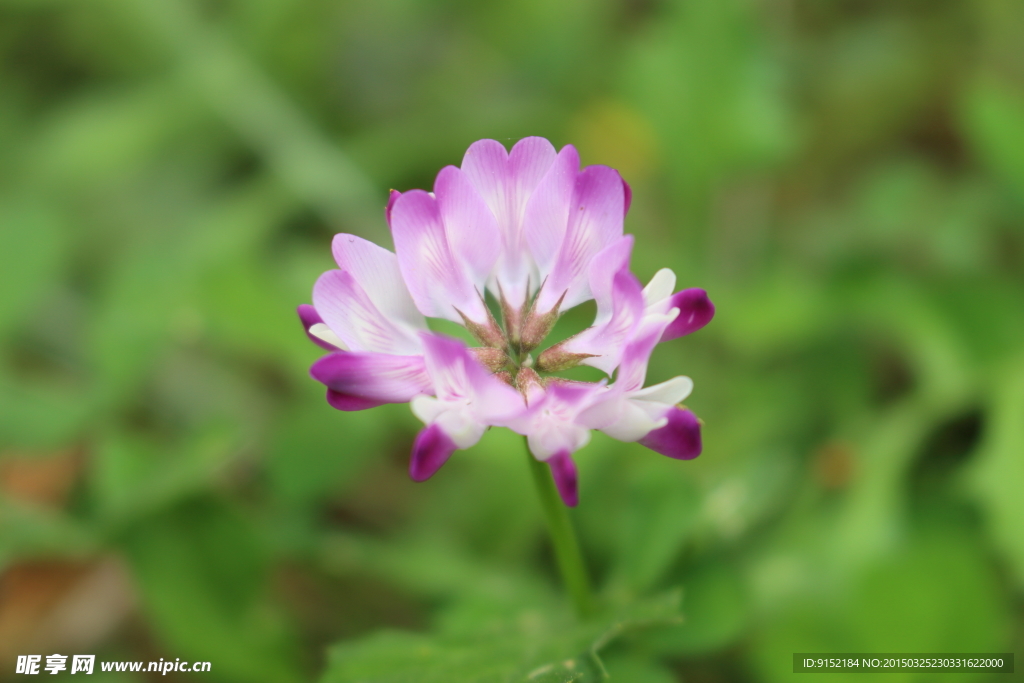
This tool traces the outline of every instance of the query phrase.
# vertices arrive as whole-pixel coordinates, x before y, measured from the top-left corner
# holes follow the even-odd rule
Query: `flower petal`
[[[640,283],[627,269],[622,269],[614,276],[612,291],[608,296],[605,304],[606,310],[599,309],[598,318],[605,321],[589,328],[562,343],[559,348],[566,352],[576,354],[587,354],[593,357],[583,358],[582,363],[595,367],[610,375],[619,364],[642,317],[644,308]]]
[[[695,332],[709,323],[714,316],[715,308],[704,289],[696,288],[691,288],[675,293],[670,299],[669,308],[679,308],[679,314],[676,318],[665,330],[660,341],[666,341]]]
[[[338,410],[349,412],[350,411],[358,411],[378,407],[388,402],[381,401],[335,391],[335,390],[328,388],[326,398],[329,405]]]
[[[473,413],[479,420],[492,424],[498,424],[506,417],[523,410],[525,406],[519,393],[493,375],[474,357],[460,340],[424,332],[421,336],[425,352],[425,364],[438,399],[442,401],[467,401],[471,403]]]
[[[476,323],[487,321],[487,312],[464,267],[456,260],[449,243],[436,200],[429,194],[419,189],[401,194],[394,203],[391,214],[391,225],[398,261],[403,278],[418,309],[425,316],[443,318],[461,323],[462,319],[456,308]]]
[[[333,256],[341,270],[350,273],[380,312],[390,320],[400,322],[414,329],[428,329],[423,316],[418,310],[402,278],[397,256],[393,253],[358,236],[347,234],[336,234],[332,243]]]
[[[684,376],[678,376],[666,381],[631,393],[631,399],[673,405],[681,402],[689,396],[693,388],[693,382],[691,378]]]
[[[671,458],[688,460],[695,458],[700,454],[702,449],[701,430],[700,422],[691,411],[674,406],[667,414],[668,422],[665,426],[655,430],[639,440],[641,444],[661,454]]]
[[[557,490],[565,505],[569,507],[576,507],[578,503],[578,476],[576,466],[569,452],[562,450],[547,460]]]
[[[592,294],[597,306],[597,313],[594,325],[605,323],[611,318],[614,308],[614,284],[615,278],[622,270],[628,270],[634,240],[632,235],[625,235],[616,240],[596,254],[591,262],[588,273]]]
[[[473,143],[467,150],[462,160],[461,169],[499,220],[507,211],[506,189],[508,185],[508,152],[502,144],[495,140],[485,139]]]
[[[406,356],[361,352],[337,352],[321,358],[312,365],[310,373],[313,378],[329,387],[333,391],[344,396],[364,399],[378,404],[407,402],[417,395],[431,393],[432,389],[429,376],[426,371],[423,358],[419,356]],[[341,402],[343,397],[336,397]]]
[[[409,473],[411,478],[417,482],[425,481],[434,475],[447,461],[456,449],[456,445],[437,424],[431,424],[419,432],[414,443],[410,460]]]
[[[501,144],[492,140],[482,140],[471,146],[463,159],[462,170],[493,214],[501,237],[494,245],[502,247],[494,273],[507,301],[514,307],[519,307],[526,299],[528,283],[534,268],[523,230],[525,209],[532,194],[539,185],[556,157],[555,148],[546,140],[537,136],[521,139],[508,154]]]
[[[541,400],[532,400],[528,409],[509,419],[505,425],[517,432],[526,436],[531,453],[539,460],[546,461],[560,451],[564,450],[572,453],[586,445],[590,439],[590,429],[576,421],[577,416],[588,407],[598,393],[604,390],[603,385],[586,383],[559,383],[550,385]]]
[[[602,393],[576,418],[578,423],[593,429],[598,429],[617,440],[625,442],[637,441],[652,431],[665,425],[667,421],[664,416],[671,405],[636,399],[634,394],[623,391],[620,384],[617,382]]]
[[[493,214],[461,170],[453,166],[448,166],[439,172],[434,185],[434,192],[451,251],[456,260],[463,265],[476,289],[482,292],[493,267],[502,251],[502,237]]]
[[[320,347],[330,351],[345,350],[345,345],[329,327],[325,324],[313,305],[303,304],[298,306],[297,311],[308,337]]]
[[[658,304],[667,304],[667,301],[672,294],[676,281],[676,277],[673,271],[668,268],[662,268],[655,274],[643,290],[645,305],[648,307],[652,307]],[[665,312],[670,309],[666,306],[657,308],[655,312]]]
[[[578,154],[573,146],[567,145],[558,154],[528,200],[524,211],[522,231],[532,257],[538,269],[539,280],[535,287],[546,279],[554,266],[565,235],[569,217],[569,207],[572,200],[580,163]]]
[[[650,357],[664,330],[672,321],[677,314],[674,310],[666,314],[649,314],[644,315],[639,325],[635,328],[634,337],[625,347],[622,352],[616,381],[614,386],[627,393],[631,393],[641,390],[645,381],[647,369]]]
[[[604,166],[589,166],[576,177],[565,235],[553,268],[538,298],[537,310],[544,312],[551,309],[564,292],[563,311],[591,298],[588,275],[590,263],[596,254],[623,234],[623,221],[624,191],[620,176],[615,170]]]
[[[321,275],[313,287],[313,299],[316,310],[326,324],[333,330],[349,349],[400,355],[415,355],[423,352],[418,336],[411,327],[386,316],[374,303],[352,274],[346,271],[330,270]]]

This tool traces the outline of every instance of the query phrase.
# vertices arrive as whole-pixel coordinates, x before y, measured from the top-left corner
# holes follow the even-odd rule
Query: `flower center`
[[[501,322],[500,326],[485,301],[488,318],[486,323],[476,323],[463,316],[466,328],[483,346],[470,349],[481,363],[498,377],[521,392],[528,398],[531,392],[545,389],[550,381],[561,379],[548,375],[575,367],[592,355],[560,351],[561,342],[544,350],[535,359],[533,352],[543,341],[555,326],[561,314],[560,308],[564,295],[551,310],[545,312],[537,311],[535,306],[539,291],[518,308],[510,306],[502,294],[499,301]]]

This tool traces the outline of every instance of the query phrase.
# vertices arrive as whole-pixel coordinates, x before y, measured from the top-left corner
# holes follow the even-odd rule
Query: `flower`
[[[413,446],[409,475],[418,482],[431,477],[456,450],[472,447],[490,426],[504,426],[526,436],[531,454],[548,465],[565,504],[577,504],[577,470],[571,455],[588,443],[592,428],[624,441],[636,441],[669,457],[689,459],[701,453],[700,423],[692,413],[678,405],[690,392],[693,383],[684,376],[644,389],[648,360],[656,344],[699,330],[712,319],[714,308],[703,289],[689,289],[674,293],[675,274],[664,268],[644,288],[629,269],[634,237],[622,234],[632,190],[613,168],[598,165],[580,169],[577,151],[570,145],[557,152],[547,140],[534,137],[521,140],[509,152],[495,140],[480,140],[467,150],[461,167],[442,168],[431,191],[392,192],[384,212],[396,246],[394,253],[354,235],[336,234],[331,248],[339,269],[323,273],[313,287],[313,305],[299,305],[298,314],[311,340],[330,352],[312,365],[311,376],[326,386],[328,403],[339,410],[359,410],[406,401],[424,425]],[[593,298],[598,310],[592,327],[533,356],[563,312]],[[425,318],[445,319],[463,325],[480,346],[472,347],[429,330]],[[595,383],[568,381],[553,374],[581,364],[592,366],[617,379]],[[488,306],[486,292],[495,297],[496,311]]]

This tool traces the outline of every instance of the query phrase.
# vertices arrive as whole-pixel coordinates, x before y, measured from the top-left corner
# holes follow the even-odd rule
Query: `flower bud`
[[[521,343],[522,351],[528,351],[537,347],[554,327],[560,315],[559,308],[565,296],[564,292],[552,309],[546,313],[538,314],[532,310],[523,324]]]
[[[545,392],[544,381],[534,369],[530,368],[521,368],[516,378],[516,383],[520,391],[528,403],[542,395]]]
[[[514,349],[518,349],[521,344],[521,337],[523,322],[525,304],[518,309],[514,308],[506,299],[503,292],[501,292],[500,299],[500,304],[504,326],[509,344]]]
[[[510,360],[503,350],[497,348],[485,347],[473,347],[468,350],[474,355],[478,361],[494,373],[501,371]]]
[[[596,354],[577,353],[569,352],[562,349],[563,344],[561,343],[544,350],[538,358],[536,366],[541,372],[560,372],[578,366],[581,362],[587,358],[594,357]]]
[[[505,343],[504,336],[493,317],[488,309],[488,318],[486,323],[482,324],[471,320],[457,308],[455,309],[462,318],[465,326],[475,339],[486,346],[497,349],[501,349],[505,347]]]

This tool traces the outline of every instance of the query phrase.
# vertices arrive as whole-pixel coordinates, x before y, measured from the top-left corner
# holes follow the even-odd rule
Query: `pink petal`
[[[451,249],[456,260],[464,266],[476,288],[482,292],[488,277],[501,252],[502,238],[493,214],[461,170],[453,166],[448,166],[439,173],[434,185],[434,192]]]
[[[630,185],[623,178],[622,182],[624,191],[624,216],[628,213],[632,200],[632,191]]]
[[[569,507],[576,507],[578,503],[578,478],[576,465],[568,451],[560,451],[547,460],[557,489],[565,505]]]
[[[333,255],[340,269],[350,273],[384,317],[404,324],[414,329],[426,329],[426,324],[422,314],[418,310],[402,279],[397,257],[394,253],[358,236],[347,234],[336,234],[332,243]]]
[[[524,211],[523,233],[533,259],[539,270],[539,278],[542,283],[554,266],[568,226],[570,204],[572,200],[580,163],[578,154],[573,146],[567,145],[559,153],[531,196]]]
[[[644,307],[641,283],[626,269],[622,269],[614,276],[612,292],[608,295],[605,305],[611,311],[599,309],[598,318],[604,321],[589,328],[563,343],[562,349],[570,353],[589,354],[594,357],[584,358],[583,363],[597,368],[610,375],[619,364],[636,329],[643,316]]]
[[[496,220],[502,247],[495,274],[507,300],[514,306],[519,306],[526,299],[528,282],[533,268],[523,229],[525,212],[528,201],[556,157],[555,150],[547,140],[537,137],[521,139],[508,154],[502,145],[492,140],[482,140],[471,146],[464,157],[462,170],[488,206]]]
[[[613,169],[603,166],[589,166],[577,176],[566,231],[556,262],[538,298],[537,311],[549,311],[565,291],[562,309],[568,309],[591,298],[588,275],[590,263],[595,255],[623,234],[624,189],[619,174]]]
[[[522,411],[525,407],[521,395],[510,386],[495,377],[474,357],[460,340],[424,332],[421,336],[425,350],[425,365],[438,399],[445,401],[469,400],[473,403],[475,416],[480,420],[496,424],[509,416]]]
[[[322,274],[315,284],[313,291],[314,306],[324,321],[350,349],[357,351],[368,351],[401,355],[414,355],[422,352],[419,339],[411,327],[395,322],[384,315],[350,273],[338,270],[331,270]]]
[[[625,346],[622,353],[616,381],[614,386],[624,393],[631,393],[641,390],[645,381],[648,363],[653,350],[657,344],[665,327],[670,323],[673,314],[650,314],[645,316],[636,330],[634,338]]]
[[[433,424],[426,427],[418,434],[414,443],[410,461],[409,472],[411,478],[417,482],[425,481],[434,475],[447,461],[456,449],[456,445],[437,424]]]
[[[417,395],[432,393],[432,387],[422,356],[405,356],[360,352],[337,352],[323,357],[314,363],[310,370],[311,376],[341,396],[334,397],[336,401],[360,399],[377,404],[407,402]],[[354,408],[341,408],[347,410]]]
[[[502,144],[494,140],[484,139],[473,143],[467,150],[462,161],[461,168],[487,204],[497,216],[506,212],[507,208],[505,190],[508,184],[508,153]]]
[[[586,445],[590,437],[589,428],[577,422],[577,417],[594,399],[598,392],[604,391],[603,384],[581,383],[557,383],[550,385],[541,400],[532,400],[528,408],[507,421],[505,426],[527,437],[531,453],[540,460],[546,460],[562,450],[572,453]]]
[[[297,311],[304,328],[309,339],[322,348],[331,351],[341,350],[337,347],[310,333],[310,328],[316,324],[325,324],[313,305],[303,304],[298,306]]]
[[[487,318],[486,310],[463,266],[454,256],[445,231],[435,199],[421,189],[403,193],[395,202],[391,214],[391,226],[401,273],[418,309],[426,316],[442,318],[461,323],[462,319],[456,308],[475,322],[485,322]]]
[[[666,341],[695,332],[709,323],[714,316],[715,308],[704,289],[696,288],[691,288],[674,293],[668,305],[669,309],[675,308],[679,309],[679,314],[676,318],[665,330],[660,341]]]
[[[597,313],[594,325],[603,323],[610,319],[614,308],[613,285],[616,276],[623,270],[628,270],[633,244],[633,235],[624,235],[597,253],[591,262],[588,273],[592,294],[597,306]]]
[[[646,436],[640,439],[639,443],[661,454],[671,458],[688,460],[695,458],[700,455],[702,449],[701,430],[700,422],[691,411],[673,406],[667,415],[668,424],[651,432]]]

